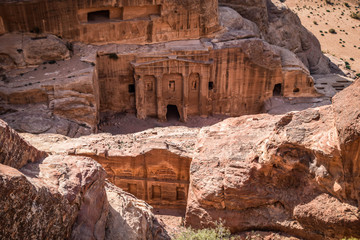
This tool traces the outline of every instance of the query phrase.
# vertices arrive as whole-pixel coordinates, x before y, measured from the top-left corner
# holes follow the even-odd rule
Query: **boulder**
[[[265,230],[269,229],[282,232],[305,239],[339,239],[352,236],[360,237],[359,198],[359,116],[358,105],[360,84],[356,82],[348,88],[334,97],[332,105],[279,116],[259,115],[229,119],[213,126],[201,129],[196,147],[197,151],[192,162],[189,194],[186,217],[186,225],[198,228],[213,226],[214,222],[221,217],[232,232],[240,232],[252,229]]]
[[[9,166],[13,168],[19,169],[29,163],[39,161],[45,158],[48,155],[44,152],[38,150],[32,146],[22,138],[12,129],[3,121],[0,118],[0,163]]]
[[[106,183],[106,189],[107,195],[110,206],[109,214],[107,219],[106,228],[106,239],[111,240],[125,240],[129,239],[136,240],[161,240],[170,239],[167,233],[152,212],[152,207],[145,202],[124,191],[110,183]]]
[[[1,205],[0,214],[2,220],[2,224],[0,230],[0,238],[5,239],[43,239],[47,238],[56,239],[67,239],[71,237],[78,239],[99,239],[104,236],[105,228],[101,216],[106,213],[102,205],[107,204],[104,186],[105,172],[101,166],[92,160],[87,158],[64,156],[56,155],[58,156],[51,156],[37,163],[31,163],[19,170],[4,165],[0,165],[0,189],[1,193],[0,200]]]
[[[0,121],[0,143],[6,143],[0,147],[0,158],[2,162],[9,165],[0,164],[0,217],[2,221],[0,232],[0,239],[147,239],[170,239],[163,227],[151,212],[152,208],[143,202],[115,187],[105,182],[106,173],[99,163],[87,157],[60,155],[53,155],[49,156],[33,147],[26,142],[13,130],[8,127],[4,122]],[[22,159],[30,159],[24,163]],[[10,149],[14,154],[9,153]],[[10,166],[20,168],[16,169]]]
[[[66,59],[70,59],[70,52],[66,45],[64,41],[53,35],[48,35],[43,37],[26,39],[23,43],[23,50],[25,62],[30,65],[35,65],[40,64],[46,61],[54,61]]]

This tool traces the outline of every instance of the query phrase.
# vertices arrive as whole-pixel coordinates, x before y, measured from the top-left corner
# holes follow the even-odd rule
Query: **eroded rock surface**
[[[105,181],[106,173],[99,163],[87,157],[60,155],[53,155],[49,156],[28,144],[13,130],[8,127],[4,122],[0,122],[1,142],[1,154],[2,162],[7,165],[0,164],[0,215],[2,222],[0,229],[0,238],[5,239],[129,239],[127,235],[134,239],[170,239],[162,225],[158,223],[151,211],[150,206],[132,196],[130,196],[114,186],[109,185],[105,190]],[[120,238],[119,228],[128,230]],[[29,157],[29,163],[24,166],[23,159]],[[15,154],[7,154],[9,149]]]
[[[357,104],[359,86],[358,82],[335,97],[333,105],[280,116],[264,116],[264,115],[227,120],[211,127],[202,129],[199,134],[198,150],[193,160],[191,168],[191,179],[187,213],[187,224],[198,227],[207,225],[218,218],[225,219],[232,231],[244,231],[248,229],[274,229],[307,239],[319,239],[326,238],[337,239],[347,236],[359,236],[360,223],[358,203],[357,166],[358,139],[357,128],[359,121],[357,116],[358,108],[352,103]],[[331,209],[338,209],[330,215],[325,213]],[[349,102],[340,106],[339,101]],[[348,111],[348,115],[340,113]]]
[[[247,1],[237,0],[220,0],[219,2],[220,6],[225,6],[233,8],[237,11],[245,18],[255,23],[259,28],[261,33],[269,43],[285,48],[295,53],[302,61],[312,74],[325,74],[330,73],[329,60],[322,54],[319,42],[314,35],[301,25],[300,19],[283,3],[277,0],[251,0]]]
[[[109,183],[107,183],[106,188],[107,195],[110,207],[106,228],[106,239],[113,240],[125,240],[129,239],[140,240],[146,239],[147,240],[162,240],[169,239],[169,237],[151,211],[152,207],[145,202],[136,198],[132,195],[120,189]]]
[[[24,166],[28,163],[32,162],[36,162],[45,158],[48,155],[44,152],[38,150],[29,144],[23,139],[19,137],[17,133],[12,129],[3,121],[0,118],[0,163],[18,169]]]

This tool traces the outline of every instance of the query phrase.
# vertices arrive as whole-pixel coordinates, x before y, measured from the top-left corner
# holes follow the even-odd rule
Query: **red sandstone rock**
[[[109,173],[111,181],[117,184],[128,183],[126,190],[135,192],[151,203],[153,197],[164,202],[172,191],[166,191],[166,187],[177,179],[172,177],[163,180],[155,194],[150,187],[147,191],[138,186],[129,186],[129,184],[138,184],[140,176],[146,182],[150,183],[155,180],[150,176],[143,175],[143,165],[154,160],[158,162],[156,170],[166,173],[176,172],[185,165],[178,166],[174,158],[164,158],[161,153],[166,151],[193,159],[190,168],[190,182],[187,203],[186,222],[188,226],[199,228],[212,226],[216,220],[223,219],[232,232],[242,232],[254,229],[278,231],[305,239],[338,239],[344,237],[360,237],[360,221],[357,195],[358,191],[356,170],[358,165],[356,155],[357,128],[359,120],[356,107],[359,81],[335,97],[333,105],[275,116],[265,114],[228,119],[212,126],[199,129],[175,128],[156,129],[134,134],[117,136],[99,135],[74,139],[62,139],[58,136],[25,136],[40,148],[52,152],[66,152],[89,156],[101,162]],[[342,125],[339,121],[340,115],[345,118]],[[176,207],[163,204],[161,208]],[[155,195],[163,190],[164,194]],[[356,153],[352,157],[348,153]],[[151,173],[153,167],[148,166]],[[118,182],[118,179],[128,180]],[[352,102],[345,99],[354,99]]]
[[[84,158],[65,156],[51,156],[37,163],[28,164],[19,171],[1,164],[1,195],[0,199],[2,207],[0,211],[2,222],[0,233],[1,238],[10,239],[41,238],[63,239],[73,237],[79,240],[78,236],[83,236],[87,239],[96,237],[98,238],[104,235],[104,222],[101,222],[101,215],[106,213],[102,206],[107,203],[105,191],[103,185],[104,184],[105,172],[100,165],[90,159]],[[92,209],[87,213],[86,208]],[[90,196],[95,197],[89,199]]]
[[[94,239],[136,239],[169,239],[168,235],[151,212],[151,207],[143,202],[113,186],[108,185],[105,191],[105,170],[97,163],[91,159],[86,157],[59,155],[51,155],[44,159],[38,157],[47,155],[28,144],[4,123],[0,122],[1,143],[6,143],[0,146],[1,157],[8,166],[0,164],[0,217],[2,221],[0,229],[0,239],[7,239]],[[23,165],[19,160],[23,157],[27,157],[36,162]],[[19,171],[9,166],[22,167]],[[15,155],[8,153],[9,146]],[[127,231],[122,231],[120,236],[119,228]]]
[[[282,2],[273,0],[251,0],[247,1],[237,0],[219,0],[220,6],[227,6],[232,8],[239,12],[243,17],[257,24],[261,32],[269,43],[288,49],[296,54],[309,69],[312,74],[325,74],[330,72],[329,64],[329,60],[322,54],[319,41],[317,40],[315,36],[302,26],[298,17]]]
[[[344,92],[337,95],[332,106],[292,113],[281,117],[257,116],[226,120],[222,123],[201,130],[197,147],[198,151],[192,163],[191,179],[186,219],[188,225],[199,227],[208,226],[220,216],[234,232],[250,229],[271,229],[281,231],[307,239],[337,239],[347,236],[360,236],[360,222],[358,205],[357,164],[358,139],[357,128],[359,121],[357,117],[357,104],[359,84],[355,83]],[[327,193],[334,197],[325,197],[324,193]],[[349,141],[343,142],[346,137]],[[334,209],[331,214],[329,209]],[[215,137],[221,134],[221,138]]]
[[[129,239],[140,240],[146,239],[149,240],[164,240],[169,238],[163,227],[154,216],[152,212],[152,207],[145,202],[136,198],[132,195],[120,189],[109,183],[107,183],[106,188],[107,195],[110,207],[106,228],[106,239],[113,240]]]
[[[32,146],[28,143],[22,138],[12,129],[3,121],[0,118],[0,163],[14,168],[19,169],[29,163],[39,161],[45,158],[48,155],[44,152],[38,150]]]

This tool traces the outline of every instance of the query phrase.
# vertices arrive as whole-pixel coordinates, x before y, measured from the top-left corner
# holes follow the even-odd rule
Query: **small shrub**
[[[353,11],[350,15],[351,18],[355,19],[360,20],[360,12],[354,13]]]
[[[349,8],[350,8],[350,5],[348,3],[344,3],[345,6]]]
[[[317,25],[318,25],[317,21],[313,21],[314,24]]]
[[[336,29],[329,29],[329,33],[333,34],[337,34],[335,30]]]
[[[218,223],[217,221],[216,226],[216,228],[211,229],[207,228],[207,229],[194,230],[190,228],[186,229],[185,231],[178,234],[174,239],[175,240],[216,240],[221,239],[225,240],[230,239],[231,234],[229,230],[225,227],[224,226],[222,222]]]

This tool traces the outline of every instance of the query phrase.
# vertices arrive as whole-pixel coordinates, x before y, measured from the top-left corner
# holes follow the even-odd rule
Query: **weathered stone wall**
[[[141,44],[151,42],[159,42],[180,39],[198,38],[206,35],[218,30],[217,5],[217,0],[205,1],[198,0],[194,1],[186,0],[181,1],[169,0],[158,0],[150,1],[146,0],[128,1],[124,0],[110,1],[88,1],[82,0],[72,1],[68,0],[64,1],[36,0],[38,1],[20,1],[12,2],[4,1],[0,2],[0,14],[3,18],[4,24],[4,29],[8,32],[20,31],[27,32],[42,32],[51,33],[69,39],[89,43],[127,42]]]

